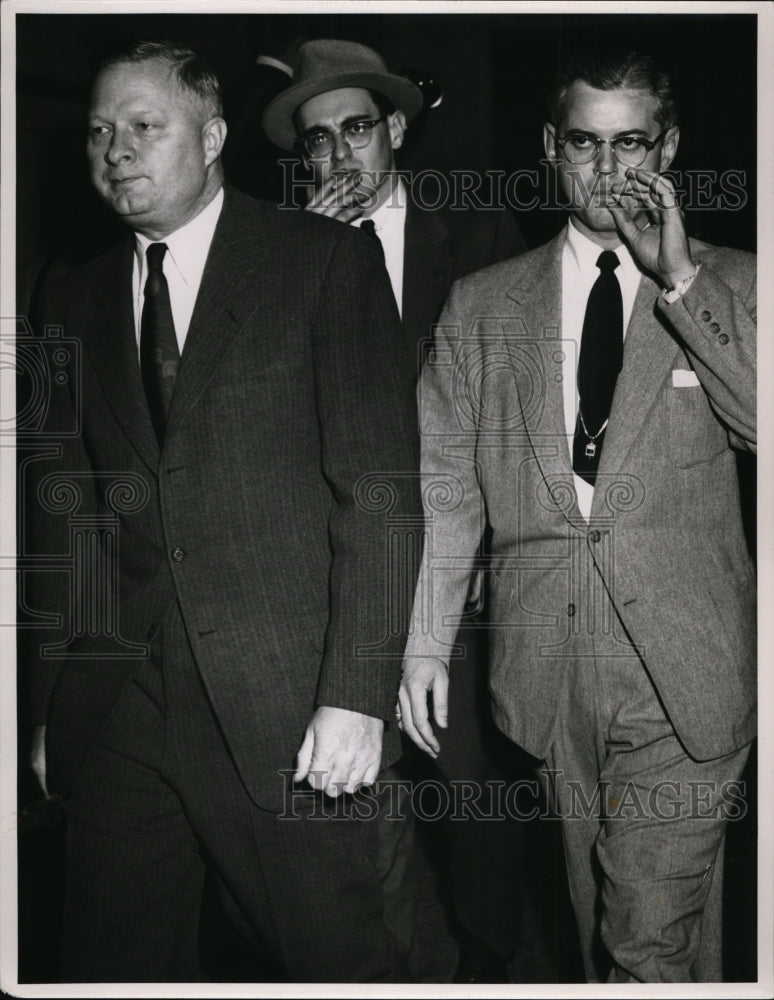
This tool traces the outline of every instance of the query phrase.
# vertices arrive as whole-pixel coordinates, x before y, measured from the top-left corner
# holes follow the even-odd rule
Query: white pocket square
[[[672,387],[691,387],[701,385],[695,371],[689,369],[678,369],[672,371]]]

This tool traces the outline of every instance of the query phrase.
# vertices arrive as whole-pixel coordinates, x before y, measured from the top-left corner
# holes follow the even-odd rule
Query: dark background
[[[557,63],[583,41],[615,38],[620,44],[652,45],[677,72],[682,134],[674,171],[743,171],[746,203],[736,211],[687,209],[688,232],[711,243],[756,250],[756,15],[607,15],[525,15],[327,14],[314,15],[214,14],[63,15],[17,14],[17,258],[19,274],[34,273],[41,262],[56,254],[73,261],[94,256],[122,232],[89,188],[85,157],[85,121],[92,64],[108,43],[120,38],[172,38],[189,44],[209,61],[228,93],[248,71],[269,28],[291,22],[309,37],[354,39],[381,51],[394,71],[413,69],[432,73],[443,86],[444,101],[411,130],[399,164],[407,170],[474,171],[541,169],[544,96]],[[56,806],[36,801],[36,790],[22,767],[20,831],[20,978],[36,982],[55,978],[61,862],[61,826]],[[755,803],[752,795],[747,820],[731,824],[728,833],[725,925],[728,980],[755,980]],[[518,211],[518,220],[530,248],[556,234],[564,220],[559,207]],[[556,885],[557,942],[572,937],[572,919],[559,873]],[[751,547],[754,543],[754,466],[746,461],[740,467]],[[577,958],[560,960],[557,981],[577,980]],[[745,776],[751,790],[757,781],[754,760]],[[210,938],[227,957],[227,944],[210,930]],[[234,978],[239,978],[238,957],[231,955]]]
[[[739,211],[688,211],[690,233],[717,244],[755,250],[756,22],[755,15],[358,15],[226,15],[208,14],[76,15],[26,14],[17,16],[17,143],[18,261],[21,269],[43,256],[64,250],[74,258],[95,254],[116,234],[115,226],[89,189],[84,152],[87,99],[93,61],[108,43],[119,38],[174,38],[188,43],[209,61],[227,93],[248,70],[266,32],[278,22],[295,24],[310,37],[336,37],[360,41],[382,52],[392,70],[419,69],[433,72],[444,88],[444,99],[410,135],[399,165],[410,170],[502,170],[506,172],[538,168],[542,155],[543,99],[558,61],[585,39],[611,38],[623,45],[650,43],[677,72],[683,134],[673,170],[745,171],[746,205]],[[537,246],[559,230],[562,212],[537,208],[517,213],[529,247]],[[520,189],[529,198],[534,192],[526,185]]]

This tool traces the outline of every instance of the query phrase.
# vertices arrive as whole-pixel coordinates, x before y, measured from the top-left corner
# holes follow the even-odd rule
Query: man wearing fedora
[[[394,156],[404,142],[407,126],[422,111],[423,95],[414,82],[389,72],[383,58],[370,48],[348,40],[312,40],[301,46],[293,84],[269,103],[262,122],[270,139],[283,149],[299,151],[312,174],[313,190],[305,209],[360,228],[379,242],[404,329],[407,364],[418,375],[429,339],[453,280],[526,249],[514,218],[503,210],[449,212],[447,217],[426,209],[412,196],[410,179],[398,173]],[[518,945],[522,903],[515,888],[521,884],[522,829],[514,822],[477,822],[470,818],[445,824],[451,840],[451,876],[461,955],[456,980],[469,982],[507,981],[506,961]],[[460,637],[467,651],[456,667],[449,731],[443,735],[436,765],[445,780],[466,781],[480,790],[501,772],[484,751],[484,732],[491,720],[477,715],[477,704],[487,704],[482,631],[467,630]],[[399,821],[395,820],[394,797],[380,815],[380,864],[390,926],[404,950],[410,949],[416,923],[416,887],[413,875],[413,826],[405,780],[423,773],[411,764],[411,743],[406,758],[385,778],[403,782]]]

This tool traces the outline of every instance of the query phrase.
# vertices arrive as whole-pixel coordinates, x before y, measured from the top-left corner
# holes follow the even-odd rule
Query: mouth
[[[114,187],[118,187],[129,186],[143,179],[141,176],[133,176],[131,177],[117,177],[107,178],[110,185]]]

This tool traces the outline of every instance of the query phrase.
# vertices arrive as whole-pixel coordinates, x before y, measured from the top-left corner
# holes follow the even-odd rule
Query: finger
[[[339,783],[342,791],[348,794],[354,794],[365,782],[365,767],[354,769],[346,783]]]
[[[297,768],[293,778],[294,782],[299,782],[304,780],[308,775],[311,762],[314,743],[314,738],[312,729],[308,726],[303,741],[297,755]]]
[[[632,216],[624,209],[620,206],[610,205],[609,209],[619,230],[629,243],[636,241],[641,236],[642,230],[637,224]]]
[[[340,221],[347,223],[361,217],[363,213],[362,206],[355,204],[339,207],[335,212],[331,213],[331,217],[335,218]]]
[[[361,784],[364,787],[370,787],[375,784],[378,776],[381,759],[380,759],[373,762],[367,769],[365,773]]]
[[[345,197],[352,197],[354,193],[356,185],[356,180],[352,174],[339,174],[333,176],[327,190],[322,195],[323,200],[330,202],[334,202]]]
[[[341,796],[343,792],[348,790],[346,786],[347,783],[342,781],[328,781],[323,788],[324,793],[329,797],[335,799]]]
[[[402,682],[398,692],[398,699],[396,707],[396,717],[398,722],[399,728],[403,729],[404,721],[405,717],[411,718],[411,705],[407,690],[404,687]]]
[[[402,719],[402,728],[404,733],[424,752],[434,758],[437,756],[437,751],[430,745],[425,740],[416,728],[410,705],[408,708],[403,710]],[[406,696],[407,701],[409,696]]]
[[[448,689],[449,679],[445,669],[437,673],[433,687],[433,709],[435,721],[440,728],[447,728],[448,720]]]
[[[428,690],[424,687],[417,689],[413,687],[409,691],[411,706],[411,712],[415,728],[427,746],[431,748],[436,756],[440,750],[440,746],[433,732],[429,719],[427,705]]]
[[[671,180],[663,174],[645,171],[640,168],[630,168],[627,172],[627,178],[636,182],[640,190],[644,189],[656,208],[666,211],[679,207],[675,190]]]
[[[333,175],[320,188],[315,191],[307,204],[306,209],[316,213],[329,215],[339,209],[346,207],[352,207],[352,202],[354,195],[355,182],[351,175]]]

